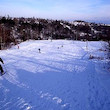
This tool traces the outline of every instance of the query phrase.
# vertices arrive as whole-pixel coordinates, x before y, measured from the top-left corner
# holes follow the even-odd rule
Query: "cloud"
[[[20,17],[18,16],[22,17],[21,16],[25,17],[34,16],[35,15],[36,17],[39,13],[40,12],[29,7],[26,7],[25,5],[25,7],[21,5],[22,6],[18,5],[15,5],[8,3],[4,5],[0,5],[0,12],[2,16],[7,15],[9,15],[13,17]],[[8,6],[8,7],[7,8],[7,6]]]

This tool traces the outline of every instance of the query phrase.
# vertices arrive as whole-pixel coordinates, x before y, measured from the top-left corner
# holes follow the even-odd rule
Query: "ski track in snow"
[[[89,67],[88,68],[89,71],[91,67],[92,68],[92,72],[91,70],[88,75],[89,81],[88,79],[89,93],[88,98],[89,104],[89,108],[90,106],[89,110],[93,110],[91,109],[98,110],[96,109],[101,110],[107,110],[108,109],[109,110],[110,108],[110,101],[109,96],[108,96],[106,91],[103,86],[99,83],[99,79],[97,78],[99,78],[96,73],[97,73],[95,69],[95,67],[93,63],[91,61],[89,65],[92,65]]]
[[[86,47],[86,42],[74,41],[56,40],[51,42],[49,41],[27,41],[19,45],[20,49],[17,49],[15,45],[12,49],[0,51],[0,55],[4,60],[6,66],[2,65],[7,72],[4,76],[0,77],[0,110],[15,110],[13,109],[20,110],[110,110],[110,96],[108,90],[110,91],[110,88],[105,88],[101,81],[100,74],[97,70],[101,68],[99,65],[106,60],[100,61],[97,59],[89,60],[89,55],[91,54],[95,56],[100,57],[98,56],[104,57],[105,53],[99,51],[99,50],[105,42],[88,42],[88,50]],[[37,52],[39,47],[41,49],[41,53]],[[109,77],[110,80],[110,74]]]

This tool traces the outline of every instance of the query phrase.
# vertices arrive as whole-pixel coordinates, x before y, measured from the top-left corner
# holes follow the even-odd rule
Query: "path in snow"
[[[53,41],[27,41],[19,45],[21,49],[17,49],[16,46],[8,50],[0,51],[0,55],[4,60],[6,68],[8,73],[1,77],[0,78],[0,110],[14,110],[12,109],[21,110],[77,110],[110,110],[110,86],[107,84],[110,83],[110,77],[109,72],[103,69],[103,65],[106,59],[100,60],[97,59],[89,60],[89,54],[93,55],[97,57],[105,57],[105,53],[103,51],[99,51],[100,48],[103,48],[102,45],[105,42],[89,42],[88,50],[86,50],[86,42],[75,41],[57,40]],[[41,48],[41,53],[38,52],[38,48]],[[107,78],[107,82],[105,81]]]

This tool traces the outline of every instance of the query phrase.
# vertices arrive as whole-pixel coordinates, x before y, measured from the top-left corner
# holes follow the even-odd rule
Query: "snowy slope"
[[[17,49],[17,46],[10,48],[12,49],[0,51],[0,57],[5,61],[4,69],[8,72],[4,76],[0,76],[0,110],[110,110],[110,75],[106,68],[103,68],[107,61],[105,57],[105,51],[99,51],[103,49],[104,44],[105,46],[105,42],[93,42],[69,41],[65,40],[43,41],[34,41],[30,40],[32,41],[27,41],[23,43],[19,44],[20,49]],[[94,59],[89,59],[90,54],[96,58]],[[41,49],[41,53],[37,50],[40,48]]]

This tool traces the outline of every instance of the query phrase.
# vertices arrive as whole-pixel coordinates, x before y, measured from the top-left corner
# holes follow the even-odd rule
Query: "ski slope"
[[[0,56],[4,61],[5,65],[3,65],[4,70],[8,73],[0,77],[0,110],[110,110],[110,75],[109,71],[105,67],[108,61],[106,58],[106,52],[104,49],[105,42],[83,42],[79,41],[57,40],[53,40],[52,42],[48,40],[34,41],[30,40],[19,44],[19,50],[16,45],[9,49],[0,51]],[[94,56],[94,59],[89,59],[90,55]],[[40,48],[41,52],[40,54],[38,50]]]

